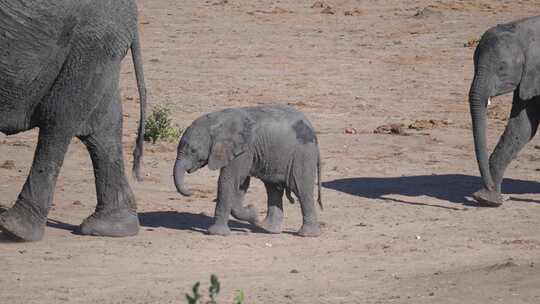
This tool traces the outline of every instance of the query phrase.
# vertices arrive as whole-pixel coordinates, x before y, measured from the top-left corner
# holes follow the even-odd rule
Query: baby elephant
[[[289,200],[293,203],[292,192],[299,198],[304,223],[298,233],[302,236],[316,237],[321,234],[320,226],[317,217],[313,194],[316,175],[318,180],[318,202],[322,210],[320,191],[320,158],[316,134],[311,124],[301,112],[288,106],[266,106],[233,108],[207,114],[197,119],[187,128],[180,141],[174,168],[174,180],[178,191],[182,194],[188,196],[192,193],[184,181],[185,172],[191,173],[206,165],[212,170],[220,169],[218,184],[218,200],[215,211],[215,222],[209,229],[209,234],[222,235],[231,234],[228,225],[229,213],[237,219],[249,222],[271,233],[278,233],[282,232],[283,212],[282,198],[285,191]],[[266,217],[262,222],[258,222],[256,209],[251,205],[244,207],[242,202],[249,185],[251,175],[264,181],[268,198],[268,208]]]

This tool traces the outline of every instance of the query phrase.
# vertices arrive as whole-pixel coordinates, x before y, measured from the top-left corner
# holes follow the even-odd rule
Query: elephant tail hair
[[[134,178],[138,181],[142,181],[143,177],[141,171],[144,146],[145,121],[146,119],[146,88],[144,78],[141,47],[138,30],[136,30],[134,34],[134,38],[131,44],[131,49],[133,62],[139,95],[140,103],[140,117],[136,142],[133,154],[134,158],[132,171]]]
[[[295,199],[292,197],[290,189],[286,188],[286,189],[285,193],[287,198],[291,204],[294,204],[295,203]]]
[[[320,152],[319,152],[317,164],[317,178],[318,194],[318,198],[317,200],[321,210],[324,210],[322,201],[321,192],[321,167]]]

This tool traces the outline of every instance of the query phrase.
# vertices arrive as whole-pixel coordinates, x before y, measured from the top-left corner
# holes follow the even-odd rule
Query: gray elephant
[[[98,203],[95,212],[80,225],[80,233],[88,235],[115,236],[126,236],[138,234],[139,225],[134,197],[125,175],[122,151],[122,107],[119,95],[120,63],[131,48],[140,98],[140,117],[137,142],[134,152],[134,174],[140,179],[146,97],[138,31],[136,0],[43,0],[0,0],[0,132],[9,135],[39,127],[39,135],[33,163],[28,177],[13,207],[0,215],[0,229],[8,235],[20,240],[33,241],[41,239],[52,200],[57,177],[69,144],[73,137],[78,137],[87,147],[93,163]]]
[[[511,161],[525,145],[536,133],[540,119],[540,17],[532,17],[505,24],[498,25],[484,33],[474,54],[475,72],[469,95],[470,109],[472,121],[476,156],[483,182],[483,188],[472,195],[479,203],[489,206],[499,206],[504,200],[501,194],[501,184],[504,172]],[[488,161],[488,154],[486,146],[486,110],[491,97],[513,92],[514,93],[510,117],[506,128]]]
[[[320,191],[320,158],[316,134],[311,124],[301,112],[290,107],[277,105],[271,106],[233,108],[207,114],[197,119],[187,128],[178,145],[177,159],[174,166],[174,180],[178,191],[182,194],[188,196],[192,193],[184,181],[185,172],[191,173],[206,165],[212,170],[220,169],[218,184],[218,197],[215,213],[215,222],[208,230],[209,234],[222,235],[229,235],[228,219],[231,213],[237,219],[247,221],[271,233],[278,233],[282,232],[283,210],[282,198],[285,191],[290,202],[294,202],[291,191],[299,198],[304,223],[298,233],[302,236],[318,237],[321,233],[313,195],[316,175],[318,179],[318,202],[322,210]],[[266,217],[262,222],[258,222],[256,209],[251,205],[244,207],[242,202],[249,185],[251,176],[258,178],[264,182],[268,198],[268,208]]]

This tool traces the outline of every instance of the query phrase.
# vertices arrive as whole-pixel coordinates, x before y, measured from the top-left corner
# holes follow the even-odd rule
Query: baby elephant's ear
[[[224,167],[237,156],[247,151],[249,148],[253,140],[253,131],[255,122],[244,114],[240,115],[237,113],[226,113],[229,117],[220,124],[212,129],[212,144],[208,164],[208,168],[212,170],[220,169]]]
[[[221,142],[217,142],[212,145],[208,162],[208,168],[211,170],[215,170],[220,169],[225,166],[234,158],[231,145],[229,143]]]
[[[519,88],[519,95],[522,100],[528,100],[540,95],[540,41],[533,41],[527,50],[525,50],[525,60],[523,68],[523,72]]]

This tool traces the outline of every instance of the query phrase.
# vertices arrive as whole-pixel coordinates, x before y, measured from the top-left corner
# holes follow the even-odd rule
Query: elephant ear
[[[528,48],[525,53],[525,58],[523,72],[520,84],[519,91],[519,95],[522,100],[528,100],[536,96],[540,96],[540,41],[533,41]]]
[[[253,140],[253,131],[255,122],[244,113],[238,113],[238,111],[224,113],[225,119],[220,123],[212,127],[211,131],[212,141],[208,163],[208,168],[211,170],[215,170],[220,169],[228,165],[231,160],[248,150]]]

